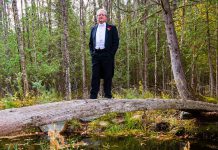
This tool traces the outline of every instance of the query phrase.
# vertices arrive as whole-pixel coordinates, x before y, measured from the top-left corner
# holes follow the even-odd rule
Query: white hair
[[[104,15],[108,16],[107,15],[107,11],[104,9],[99,9],[97,12],[97,16],[100,12],[104,12]]]

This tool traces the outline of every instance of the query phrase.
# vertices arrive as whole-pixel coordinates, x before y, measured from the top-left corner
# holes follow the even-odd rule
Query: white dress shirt
[[[104,24],[98,24],[98,25],[96,33],[96,45],[95,49],[104,49],[105,47],[105,39],[106,27],[106,23],[102,23]]]

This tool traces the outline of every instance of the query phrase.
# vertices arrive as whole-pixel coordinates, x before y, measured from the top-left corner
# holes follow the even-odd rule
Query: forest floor
[[[68,128],[64,134],[69,135],[74,134],[78,134],[82,136],[118,137],[132,136],[137,137],[147,138],[151,139],[152,138],[160,140],[170,140],[178,138],[179,139],[194,139],[209,140],[218,141],[218,123],[214,122],[203,122],[196,119],[195,118],[183,120],[184,119],[180,119],[180,111],[172,110],[160,111],[154,110],[156,111],[142,111],[123,113],[111,113],[102,117],[89,122],[83,122],[79,120],[71,120],[68,124]]]

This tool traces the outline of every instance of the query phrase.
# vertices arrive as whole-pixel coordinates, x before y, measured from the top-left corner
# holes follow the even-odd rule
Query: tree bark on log
[[[17,108],[2,110],[0,112],[0,136],[5,136],[14,134],[31,127],[36,127],[61,121],[65,121],[70,120],[74,118],[78,118],[89,117],[98,115],[100,116],[112,112],[126,112],[143,110],[170,109],[185,110],[205,112],[218,112],[218,104],[215,104],[197,101],[189,100],[181,100],[171,99],[167,100],[159,99],[134,99],[128,100],[124,99],[116,100],[103,100],[98,99],[94,100],[77,100],[58,102],[38,105],[25,107],[21,108]]]

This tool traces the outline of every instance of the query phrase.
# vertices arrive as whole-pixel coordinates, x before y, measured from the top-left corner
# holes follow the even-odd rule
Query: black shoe
[[[104,98],[111,99],[112,99],[112,95],[105,95]]]
[[[97,96],[93,95],[90,95],[90,99],[97,99]]]

